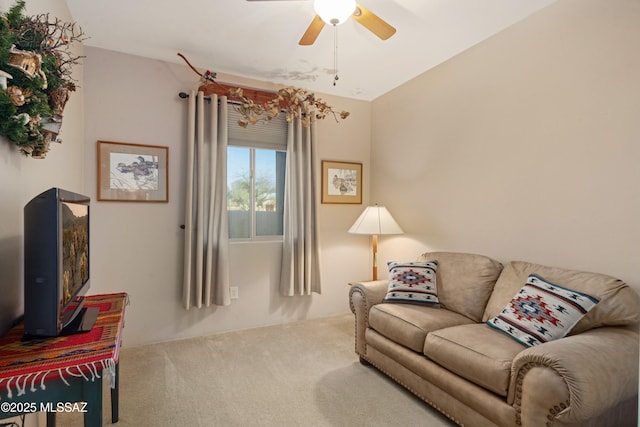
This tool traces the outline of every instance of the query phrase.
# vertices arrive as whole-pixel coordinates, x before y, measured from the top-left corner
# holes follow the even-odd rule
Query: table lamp
[[[363,234],[372,236],[373,268],[373,280],[378,280],[377,271],[377,253],[378,235],[395,234],[403,234],[402,230],[386,208],[383,206],[376,205],[367,207],[364,211],[351,227],[348,232],[352,234]]]

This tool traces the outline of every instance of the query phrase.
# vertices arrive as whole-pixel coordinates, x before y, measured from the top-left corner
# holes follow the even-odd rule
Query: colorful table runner
[[[85,307],[98,307],[100,312],[91,331],[72,335],[49,338],[41,338],[23,341],[24,327],[22,323],[16,326],[0,339],[0,400],[3,396],[3,388],[7,396],[10,400],[16,390],[18,397],[28,391],[36,391],[38,386],[44,390],[46,381],[59,379],[66,383],[66,377],[82,377],[88,381],[92,381],[103,373],[110,375],[112,387],[115,379],[115,367],[118,359],[124,316],[124,309],[128,302],[128,294],[122,293],[88,296],[85,299]]]

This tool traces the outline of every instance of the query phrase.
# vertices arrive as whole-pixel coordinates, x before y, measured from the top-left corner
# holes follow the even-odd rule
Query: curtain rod
[[[227,95],[223,95],[228,97],[228,102],[234,104],[241,104],[242,102],[236,98],[233,98]],[[179,97],[183,99],[187,99],[191,96],[188,93],[184,92],[179,92]],[[211,101],[211,97],[209,96],[204,96],[203,98],[206,102],[210,103]]]
[[[205,95],[205,100],[210,101],[209,95],[216,94],[219,96],[227,96],[229,100],[240,102],[243,102],[242,98],[230,94],[234,88],[242,89],[243,97],[250,99],[259,104],[263,104],[272,101],[278,97],[278,93],[238,86],[233,86],[226,84],[221,84],[217,82],[212,82],[201,85],[197,91],[202,91]],[[184,99],[188,98],[190,94],[180,91],[179,96]]]
[[[187,99],[191,97],[190,96],[189,94],[185,92],[179,92],[179,97],[183,99]],[[241,102],[240,101],[228,98],[228,103],[233,104],[241,104]],[[211,98],[210,96],[206,96],[202,98],[208,103],[211,103]]]
[[[179,97],[183,99],[187,99],[191,96],[188,93],[184,92],[179,92]],[[204,99],[205,100],[208,102],[211,102],[211,97],[207,96],[205,96]]]

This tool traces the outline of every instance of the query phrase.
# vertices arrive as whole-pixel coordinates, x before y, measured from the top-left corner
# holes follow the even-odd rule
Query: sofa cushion
[[[471,320],[457,313],[444,309],[440,309],[427,306],[406,304],[390,304],[382,303],[371,307],[369,314],[369,326],[385,337],[399,344],[418,352],[422,353],[426,336],[429,332],[450,326],[474,323]]]
[[[516,355],[526,348],[505,334],[499,332],[485,324],[470,324],[450,327],[431,332],[426,339],[424,347],[424,354],[429,358],[446,369],[478,385],[502,396],[507,396],[510,379],[512,361]]]
[[[477,322],[482,321],[483,312],[491,294],[495,283],[502,269],[502,264],[485,256],[472,254],[445,252],[431,252],[419,256],[418,261],[438,260],[438,267],[436,275],[438,290],[438,298],[441,306],[447,309],[463,315]]]
[[[506,265],[495,285],[482,319],[484,322],[499,315],[502,310],[522,286],[532,273],[542,277],[551,282],[576,291],[596,297],[601,301],[581,319],[568,334],[572,335],[597,327],[633,324],[640,321],[640,298],[637,293],[619,279],[603,274],[571,270],[540,265],[521,261],[513,261]]]
[[[507,334],[519,342],[527,346],[537,345],[566,336],[582,317],[598,303],[598,299],[588,295],[565,288],[547,281],[537,275],[531,274],[524,285],[501,312],[498,316],[488,320],[487,324]]]
[[[438,304],[436,275],[437,265],[437,261],[430,261],[426,262],[388,262],[389,275],[388,286],[388,291],[383,301],[393,303],[405,303],[429,305],[434,305]]]

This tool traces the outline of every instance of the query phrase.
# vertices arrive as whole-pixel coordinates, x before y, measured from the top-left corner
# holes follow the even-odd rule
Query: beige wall
[[[348,313],[346,282],[366,276],[368,255],[366,243],[360,237],[348,235],[346,231],[362,210],[362,206],[322,205],[319,211],[322,249],[323,294],[309,297],[280,298],[277,290],[281,243],[240,243],[231,245],[231,285],[239,287],[240,298],[227,307],[185,310],[181,304],[182,255],[183,231],[178,228],[184,221],[186,102],[178,97],[178,93],[198,87],[198,76],[183,63],[167,63],[85,46],[85,129],[87,184],[92,199],[96,201],[96,140],[169,146],[169,204],[94,202],[92,206],[92,293],[127,291],[132,299],[127,311],[126,345],[132,345],[287,322],[300,319]],[[326,100],[337,109],[351,111],[349,119],[337,123],[330,117],[319,125],[320,144],[319,158],[365,162],[365,172],[369,170],[370,103],[327,96]],[[219,74],[219,81],[275,90],[268,84]],[[354,252],[362,255],[362,263],[355,263],[349,258]],[[211,64],[195,64],[199,69],[216,68],[214,59]]]
[[[410,258],[423,251],[433,249],[481,253],[503,261],[518,259],[615,275],[640,290],[640,269],[638,243],[640,236],[640,126],[637,121],[640,116],[640,8],[637,0],[562,0],[372,102],[372,201],[387,205],[408,234],[381,242],[381,261],[402,256]]]

